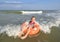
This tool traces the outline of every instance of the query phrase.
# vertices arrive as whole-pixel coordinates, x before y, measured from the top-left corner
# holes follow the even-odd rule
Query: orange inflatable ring
[[[30,31],[29,36],[33,36],[37,34],[38,32],[39,34],[40,28],[34,27],[35,28],[30,28]],[[25,35],[27,33],[28,29],[27,29],[23,31]]]

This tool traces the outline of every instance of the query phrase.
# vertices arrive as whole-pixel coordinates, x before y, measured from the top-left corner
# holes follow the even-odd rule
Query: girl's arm
[[[29,27],[27,33],[23,36],[20,38],[23,39],[27,38],[27,37],[30,31],[30,29]]]

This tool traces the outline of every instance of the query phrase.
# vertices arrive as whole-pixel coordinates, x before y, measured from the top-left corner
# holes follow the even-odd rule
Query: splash
[[[41,31],[43,31],[45,33],[51,33],[51,28],[52,26],[56,26],[59,27],[60,21],[60,12],[59,14],[51,13],[53,14],[48,13],[50,14],[42,14],[38,16],[43,16],[37,19],[39,19],[38,22],[39,23],[41,28],[40,27]],[[20,23],[19,25],[7,24],[8,25],[0,26],[0,35],[2,33],[6,33],[9,37],[12,36],[14,36],[15,39],[21,31]],[[28,19],[27,21],[29,21]]]
[[[2,33],[6,33],[9,37],[13,36],[15,39],[21,31],[21,29],[20,25],[19,25],[7,24],[9,25],[1,26],[0,27],[0,35]],[[50,33],[51,31],[50,27],[51,28],[53,26],[59,26],[60,21],[56,21],[56,23],[55,24],[50,22],[46,24],[43,23],[44,22],[46,21],[43,21],[42,24],[40,24],[40,26],[41,28],[39,29],[45,33]]]
[[[7,24],[9,25],[1,26],[0,27],[0,33],[6,33],[10,38],[10,36],[14,36],[14,38],[16,38],[18,34],[21,30],[20,25],[19,25]]]
[[[51,31],[52,26],[54,26],[59,27],[60,23],[60,12],[59,14],[53,13],[52,14],[48,13],[50,14],[45,14],[43,19],[42,17],[40,20],[41,30],[45,33],[50,33]]]

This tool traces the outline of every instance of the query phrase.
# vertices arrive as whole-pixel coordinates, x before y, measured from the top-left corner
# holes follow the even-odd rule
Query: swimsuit
[[[30,21],[29,23],[29,27],[30,26],[34,27],[35,22]]]

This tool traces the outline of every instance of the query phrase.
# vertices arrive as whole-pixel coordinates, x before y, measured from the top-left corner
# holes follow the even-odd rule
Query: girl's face
[[[31,21],[35,21],[35,18],[32,18]]]

